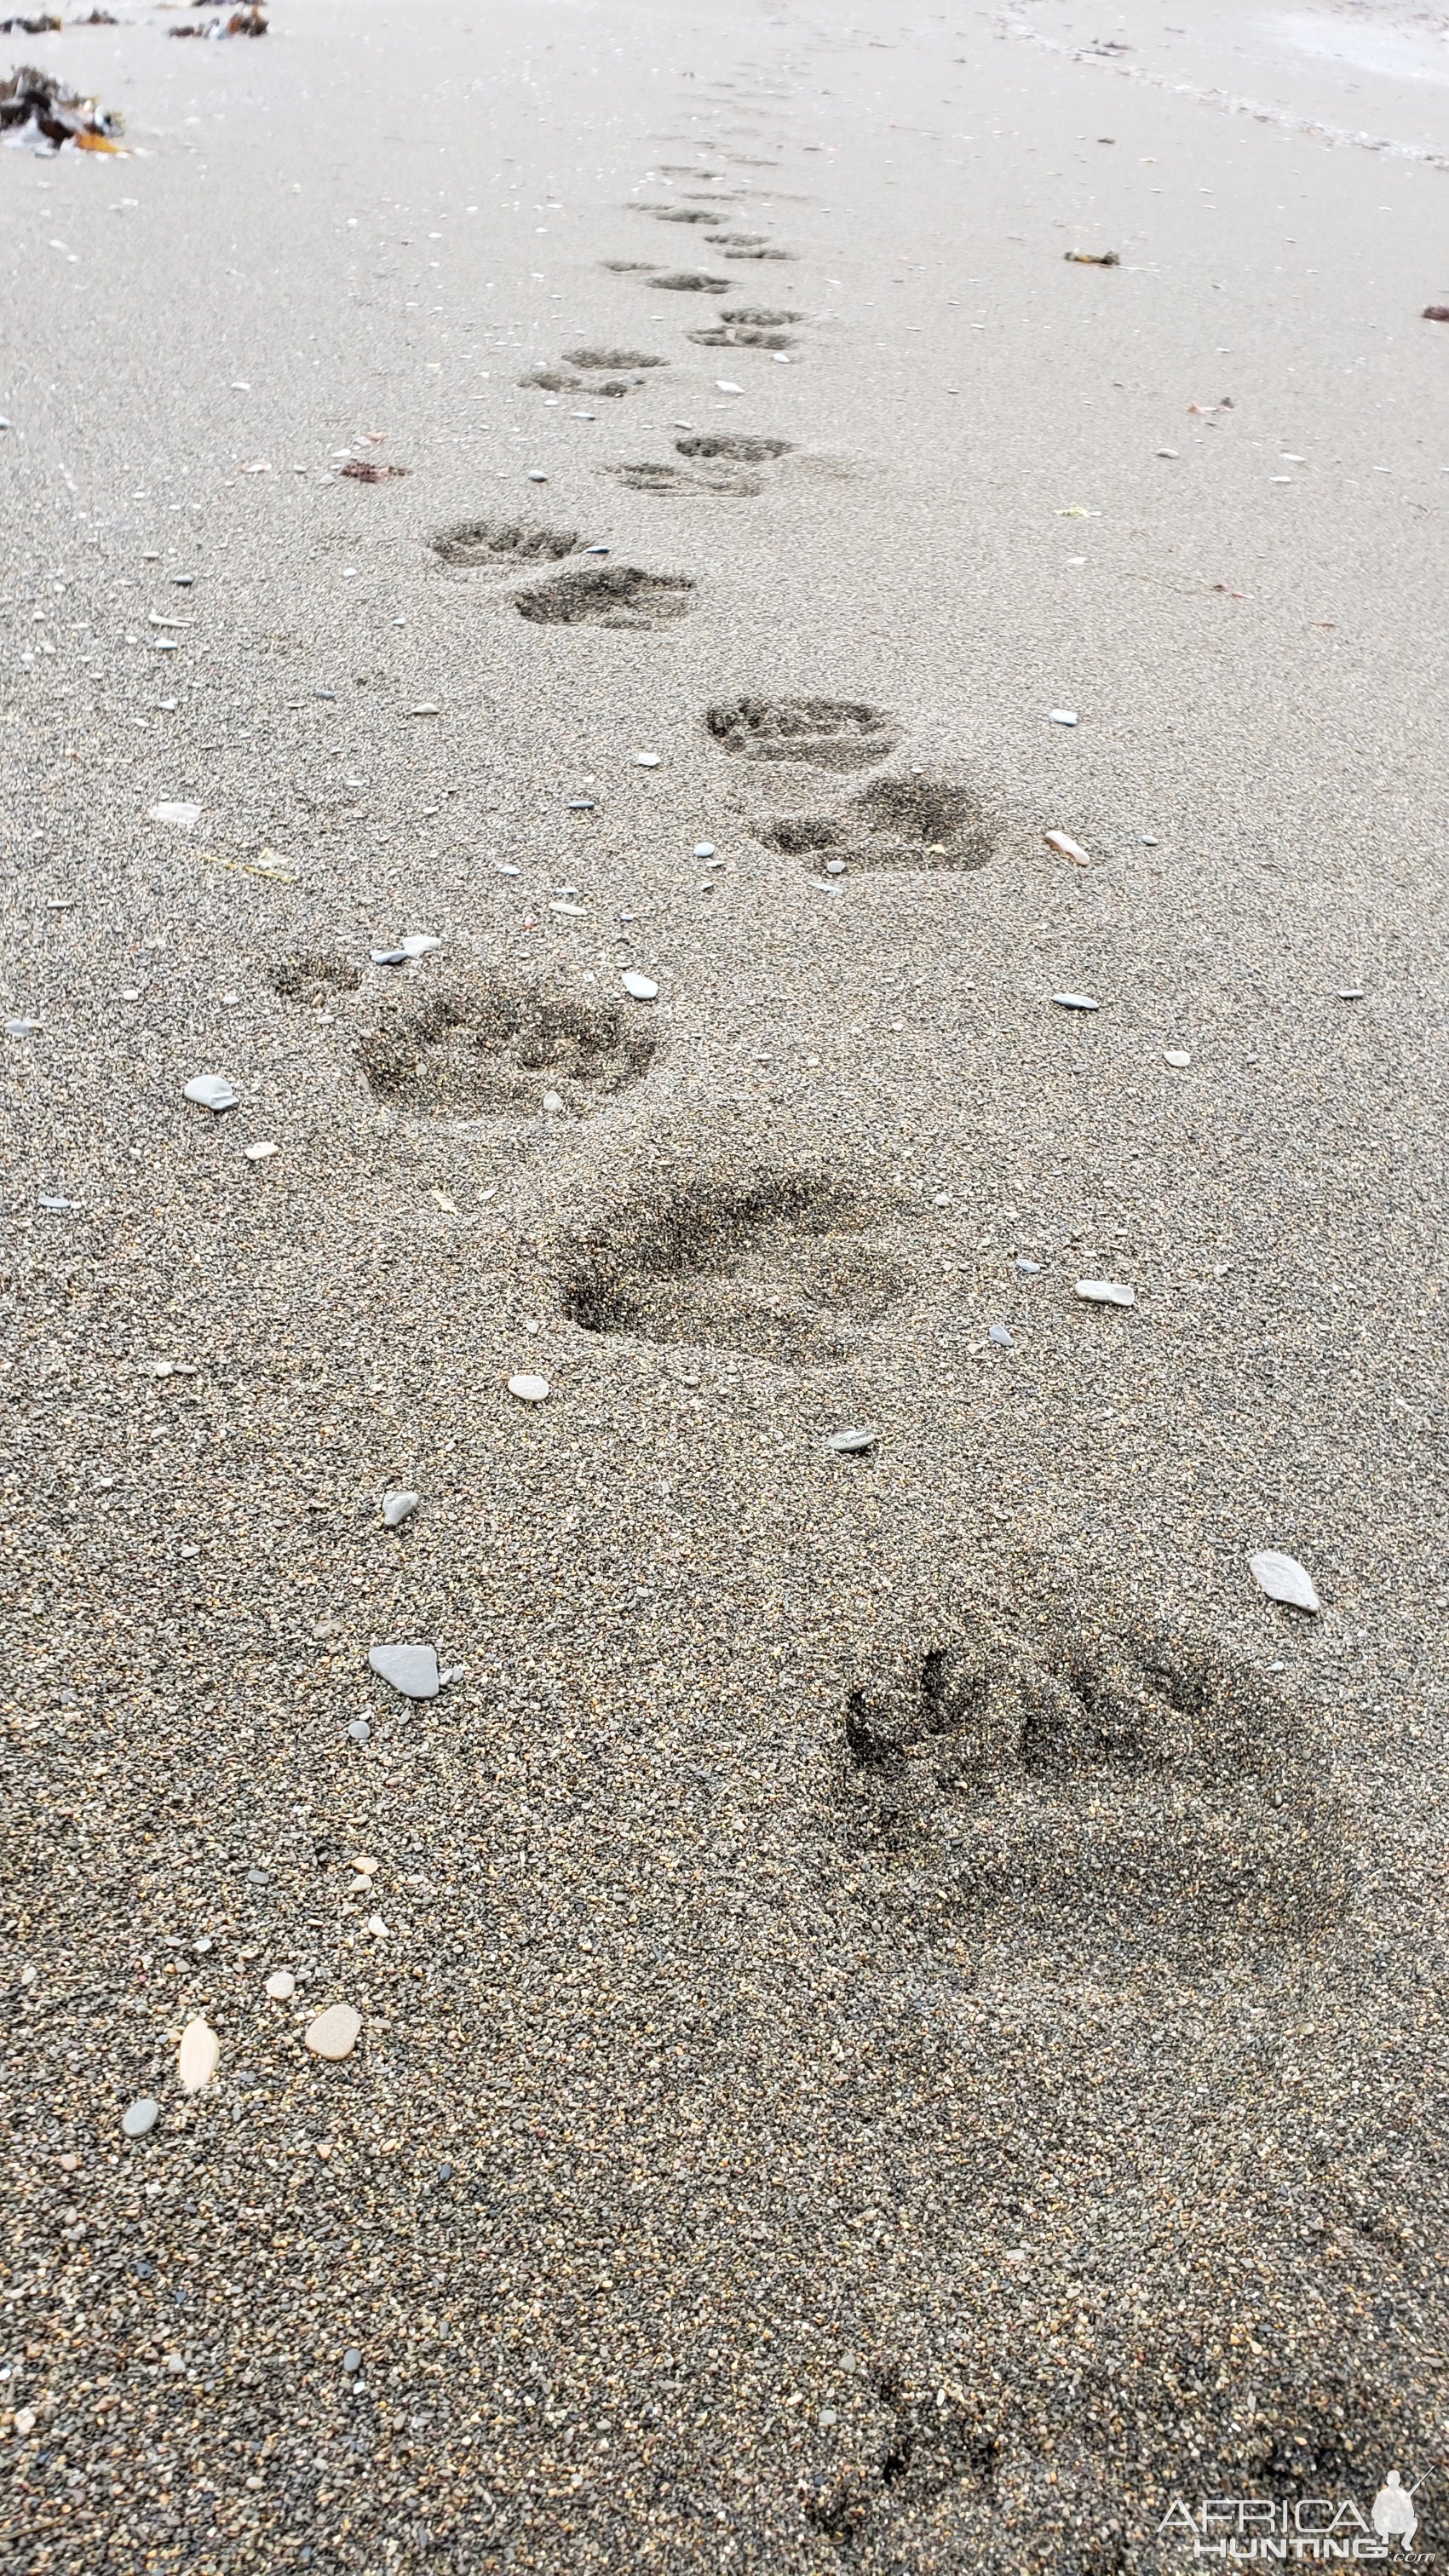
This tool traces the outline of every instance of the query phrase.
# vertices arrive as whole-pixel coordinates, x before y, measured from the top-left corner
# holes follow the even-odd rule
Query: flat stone
[[[1317,1613],[1322,1605],[1308,1571],[1294,1558],[1280,1551],[1268,1550],[1255,1553],[1249,1560],[1249,1568],[1260,1587],[1271,1599],[1310,1613]]]
[[[385,1493],[382,1504],[382,1519],[388,1528],[396,1528],[418,1508],[420,1500],[419,1493],[399,1490],[391,1490]]]
[[[1024,1275],[1031,1276],[1040,1275],[1042,1265],[1024,1256],[1017,1256],[1013,1265],[1018,1272]]]
[[[429,934],[413,934],[404,938],[399,944],[401,955],[408,960],[416,959],[441,947],[442,942],[439,937]]]
[[[290,2000],[296,1992],[296,1980],[293,1972],[283,1969],[275,1971],[266,1979],[264,1991],[269,1998],[278,2002]]]
[[[1068,727],[1075,727],[1078,722],[1078,717],[1075,711],[1063,709],[1055,709],[1050,712],[1050,719],[1053,723]]]
[[[621,977],[623,989],[633,998],[640,1001],[651,1001],[657,998],[659,988],[656,982],[638,970],[628,970]]]
[[[216,1074],[204,1074],[191,1079],[184,1087],[184,1098],[218,1113],[238,1106],[239,1095],[225,1078]]]
[[[389,950],[370,950],[370,961],[378,964],[397,965],[408,961],[408,951],[400,946]]]
[[[1090,867],[1091,862],[1088,854],[1071,836],[1060,830],[1046,830],[1043,835],[1045,845],[1077,866],[1085,868]]]
[[[1125,1307],[1135,1305],[1135,1288],[1111,1281],[1082,1279],[1075,1282],[1075,1294],[1086,1302],[1104,1303]]]
[[[257,1162],[265,1161],[275,1156],[278,1150],[276,1143],[268,1140],[259,1140],[245,1146],[243,1150],[245,1158]]]
[[[1164,1050],[1164,1063],[1176,1069],[1186,1069],[1191,1063],[1190,1052],[1183,1050]]]
[[[370,1649],[369,1661],[372,1669],[402,1695],[412,1699],[429,1699],[436,1696],[439,1688],[437,1656],[433,1645],[413,1643],[388,1643]]]
[[[1089,1012],[1096,1012],[1101,1006],[1094,998],[1074,993],[1060,992],[1053,994],[1052,999],[1055,1006],[1070,1010]]]
[[[1336,992],[1336,998],[1345,1001],[1359,1001],[1367,997],[1364,987],[1354,987],[1338,988]]]
[[[177,2071],[182,2090],[190,2094],[204,2089],[214,2078],[219,2058],[220,2039],[201,2014],[187,2024],[183,2031],[178,2052]]]
[[[154,2127],[159,2116],[159,2103],[153,2097],[142,2097],[130,2104],[122,2116],[121,2126],[125,2137],[136,2139],[146,2136]]]
[[[875,1445],[880,1435],[874,1426],[844,1428],[828,1436],[826,1443],[827,1450],[836,1454],[853,1454],[866,1451]]]
[[[1013,1349],[1017,1347],[1009,1329],[1001,1324],[994,1324],[989,1329],[988,1338],[991,1343],[1002,1348]]]
[[[522,1372],[511,1375],[507,1382],[508,1391],[518,1400],[528,1403],[540,1403],[547,1399],[550,1392],[549,1382],[541,1376],[533,1373]]]
[[[202,808],[200,804],[180,801],[162,801],[148,809],[149,818],[189,831],[193,829],[200,818]]]
[[[314,2055],[331,2062],[343,2060],[350,2055],[360,2035],[362,2024],[360,2015],[350,2004],[338,2003],[325,2011],[310,2024],[305,2034],[305,2045]]]
[[[365,1716],[351,1722],[347,1729],[348,1739],[360,1746],[366,1746],[371,1736],[371,1723]]]

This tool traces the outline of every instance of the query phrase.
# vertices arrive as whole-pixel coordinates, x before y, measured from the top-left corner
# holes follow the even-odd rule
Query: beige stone
[[[178,2053],[178,2075],[183,2091],[190,2093],[204,2089],[214,2078],[219,2058],[220,2040],[203,2015],[198,2015],[187,2024],[182,2033]]]
[[[361,2031],[361,2016],[351,2005],[339,2003],[329,2008],[310,2024],[305,2035],[306,2046],[313,2054],[330,2061],[345,2059],[353,2050]]]

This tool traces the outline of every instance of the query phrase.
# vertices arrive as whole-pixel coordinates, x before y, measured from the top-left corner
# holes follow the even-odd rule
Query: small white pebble
[[[1130,1286],[1111,1281],[1082,1279],[1075,1282],[1075,1294],[1084,1301],[1129,1307],[1135,1304],[1135,1289]]]
[[[1186,1069],[1191,1064],[1191,1054],[1183,1050],[1164,1050],[1164,1063],[1178,1069]]]
[[[273,1141],[259,1140],[244,1147],[244,1157],[254,1162],[260,1162],[272,1158],[278,1151],[277,1145]]]
[[[524,1372],[511,1375],[507,1382],[508,1391],[518,1400],[528,1403],[540,1403],[548,1398],[550,1391],[549,1383],[544,1377]]]
[[[270,1999],[281,2002],[290,2000],[296,1992],[296,1978],[290,1970],[278,1969],[266,1978],[264,1991]]]
[[[1075,711],[1060,709],[1055,709],[1050,712],[1050,721],[1060,726],[1075,727],[1078,722],[1078,717]]]

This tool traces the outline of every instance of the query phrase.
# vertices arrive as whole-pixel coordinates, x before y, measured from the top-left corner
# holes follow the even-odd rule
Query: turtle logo
[[[1384,2539],[1399,2538],[1404,2554],[1412,2554],[1412,2541],[1418,2525],[1418,2517],[1412,2500],[1418,2486],[1405,2488],[1398,2470],[1387,2472],[1385,2483],[1376,2494],[1371,2509],[1373,2529]]]

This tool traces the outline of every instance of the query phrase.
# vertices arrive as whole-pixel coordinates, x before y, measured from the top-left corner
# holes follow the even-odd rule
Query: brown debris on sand
[[[33,66],[22,66],[0,85],[0,132],[17,135],[33,124],[37,132],[58,150],[68,142],[87,150],[115,150],[112,138],[121,131],[122,121],[115,113],[101,111],[94,100],[63,90],[57,78]]]

